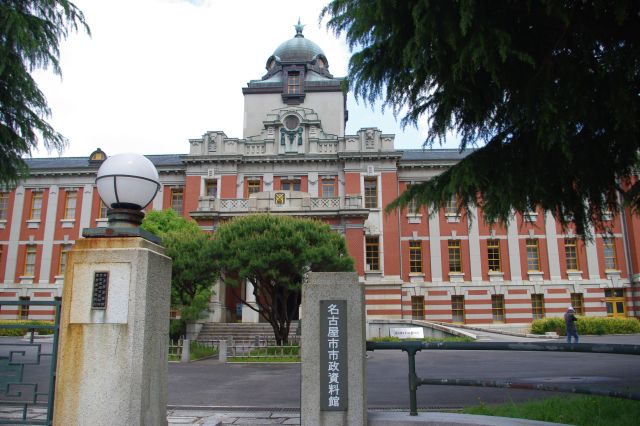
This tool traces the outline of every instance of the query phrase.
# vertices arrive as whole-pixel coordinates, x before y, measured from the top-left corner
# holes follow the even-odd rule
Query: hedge
[[[46,335],[53,334],[54,330],[52,329],[40,329],[33,327],[40,325],[52,325],[55,323],[48,321],[37,321],[33,320],[29,321],[25,320],[0,320],[0,336],[24,336],[29,332],[31,328],[35,328],[35,331],[42,335]],[[29,327],[23,328],[2,328],[3,325],[24,325]]]
[[[578,317],[577,326],[578,334],[589,335],[618,334],[625,334],[640,333],[640,320],[630,317],[626,318],[612,317]],[[533,321],[531,328],[532,334],[543,334],[547,332],[555,332],[559,335],[566,335],[565,321],[563,317],[547,318]]]

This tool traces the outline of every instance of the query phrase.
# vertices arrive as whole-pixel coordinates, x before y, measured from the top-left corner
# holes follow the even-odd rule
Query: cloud
[[[163,153],[185,153],[189,150],[188,139],[200,136],[208,130],[223,130],[229,137],[241,137],[243,125],[243,98],[241,90],[249,80],[262,78],[266,61],[279,44],[295,35],[294,25],[299,17],[305,26],[304,35],[322,48],[329,60],[330,70],[334,76],[345,76],[350,55],[346,43],[318,23],[319,14],[326,1],[312,0],[235,1],[229,2],[201,0],[111,0],[107,2],[75,0],[76,5],[83,11],[92,31],[92,38],[82,33],[71,35],[61,46],[62,80],[48,72],[37,72],[35,77],[46,96],[53,113],[51,122],[71,143],[63,156],[87,156],[99,146],[108,154],[131,151],[148,154]],[[349,99],[350,118],[346,132],[352,133],[363,127],[378,127],[386,133],[396,133],[399,147],[420,147],[424,138],[414,129],[402,131],[391,113],[380,114],[379,104],[374,111],[354,102],[352,95]],[[40,150],[34,156],[47,156],[46,151]]]

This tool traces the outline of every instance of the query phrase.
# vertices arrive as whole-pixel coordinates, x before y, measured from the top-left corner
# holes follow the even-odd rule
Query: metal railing
[[[299,339],[290,337],[287,345],[278,346],[275,340],[270,338],[265,338],[257,337],[250,340],[234,340],[228,341],[227,352],[228,358],[236,358],[247,359],[251,361],[260,361],[260,359],[277,358],[299,358],[299,350],[300,344]]]
[[[423,350],[463,350],[512,351],[580,352],[585,353],[640,355],[640,345],[608,344],[595,344],[537,343],[480,342],[468,343],[455,343],[449,342],[425,343],[417,341],[401,342],[376,342],[366,341],[366,351],[385,350],[401,350],[407,353],[409,366],[410,415],[417,416],[417,402],[416,391],[419,386],[427,385],[470,386],[536,390],[547,391],[565,392],[640,400],[640,393],[622,392],[613,390],[573,387],[569,388],[542,384],[521,383],[508,381],[495,381],[464,379],[427,379],[418,377],[416,373],[415,358],[416,353]]]
[[[16,407],[15,411],[4,411],[0,416],[0,424],[52,425],[53,419],[53,410],[57,362],[61,301],[23,301],[2,301],[2,306],[49,306],[54,308],[54,324],[40,325],[12,324],[0,324],[1,329],[28,329],[26,343],[21,336],[15,339],[7,338],[0,339],[0,405]],[[25,371],[31,365],[36,371],[42,360],[51,357],[47,377],[36,377],[28,382],[24,381]],[[52,340],[43,341],[36,339],[35,330],[52,330]],[[38,410],[45,408],[44,418],[40,418]],[[51,344],[50,352],[43,350]]]

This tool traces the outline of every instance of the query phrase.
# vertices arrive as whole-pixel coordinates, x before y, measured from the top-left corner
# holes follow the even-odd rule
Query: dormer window
[[[282,90],[282,98],[285,103],[289,105],[299,105],[304,101],[305,95],[305,68],[302,66],[293,65],[285,67],[284,71],[284,76]]]
[[[287,94],[300,94],[300,73],[298,72],[290,72],[289,74],[288,72],[287,85]]]
[[[99,147],[95,151],[90,154],[89,159],[89,163],[95,165],[100,164],[105,160],[106,160],[107,156]]]

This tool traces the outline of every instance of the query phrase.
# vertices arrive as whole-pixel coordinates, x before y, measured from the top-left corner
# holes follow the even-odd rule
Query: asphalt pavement
[[[484,380],[503,380],[531,384],[540,383],[561,386],[596,387],[602,389],[629,390],[640,391],[640,356],[583,353],[476,351],[422,351],[416,355],[416,369],[418,376],[425,378],[458,378]],[[300,403],[300,364],[224,364],[212,359],[185,364],[171,363],[169,367],[169,404],[173,407],[197,406],[204,407],[232,407],[236,409],[258,409],[262,408],[297,409]],[[374,409],[408,409],[409,401],[407,355],[400,351],[378,351],[367,353],[367,407]],[[418,406],[424,409],[452,409],[482,403],[488,404],[548,397],[550,392],[529,390],[449,386],[423,386],[417,389]],[[581,343],[605,343],[640,344],[640,335],[615,336],[583,336]],[[500,335],[495,333],[474,331],[481,341],[525,341],[540,342],[545,340]],[[555,342],[564,342],[560,339],[548,339]]]

